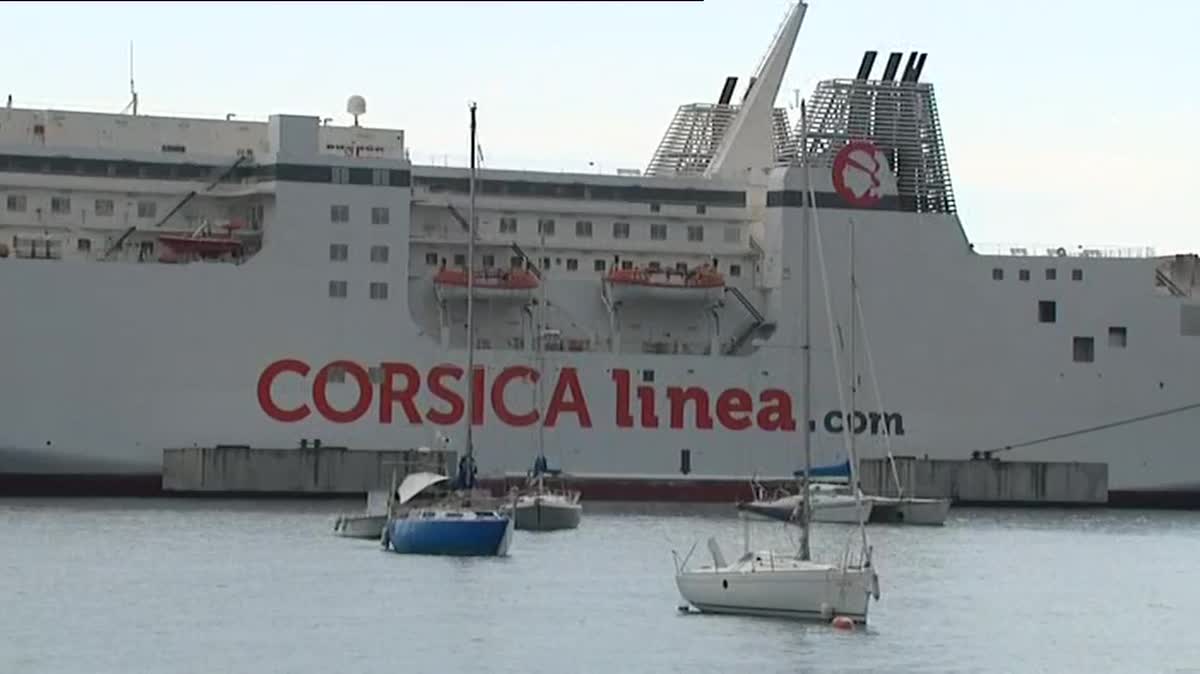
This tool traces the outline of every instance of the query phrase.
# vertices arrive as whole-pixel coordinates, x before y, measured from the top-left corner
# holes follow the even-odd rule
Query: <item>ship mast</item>
[[[469,224],[467,262],[467,304],[466,325],[467,347],[467,394],[465,474],[463,478],[463,487],[469,489],[474,488],[473,423],[475,412],[474,375],[474,350],[475,344],[473,314],[474,250],[477,218],[475,204],[476,182],[476,105],[473,101],[469,106],[470,114],[470,162],[469,185]]]

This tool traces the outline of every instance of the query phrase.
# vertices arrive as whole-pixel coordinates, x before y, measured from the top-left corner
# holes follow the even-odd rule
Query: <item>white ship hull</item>
[[[466,209],[465,169],[411,166],[399,131],[320,126],[315,119],[279,115],[264,123],[191,120],[178,131],[184,159],[212,168],[202,180],[170,168],[162,129],[139,118],[121,118],[125,136],[109,138],[114,116],[13,109],[0,127],[0,192],[16,199],[0,215],[0,240],[13,250],[0,260],[0,476],[156,476],[166,447],[226,444],[289,448],[305,440],[352,448],[429,446],[440,429],[462,450],[465,345],[462,302],[438,302],[433,273],[465,250],[465,236],[446,208]],[[619,177],[485,170],[481,174],[479,264],[507,265],[513,243],[544,257],[549,320],[572,348],[543,353],[544,408],[533,410],[531,315],[519,302],[479,300],[476,363],[482,372],[475,440],[481,477],[525,468],[542,423],[550,461],[582,479],[745,485],[748,475],[788,477],[801,465],[799,328],[804,282],[805,171],[794,165],[761,172],[766,184],[727,177]],[[908,183],[885,180],[877,203],[851,204],[830,167],[838,160],[829,153],[811,168],[836,322],[848,322],[849,225],[854,220],[857,284],[884,409],[855,416],[861,458],[881,454],[877,442],[886,431],[896,454],[967,460],[975,450],[1011,447],[1004,458],[1108,463],[1109,492],[1200,492],[1200,408],[1200,323],[1194,286],[1175,274],[1171,294],[1154,278],[1194,259],[982,255],[973,251],[953,206],[915,207]],[[156,222],[190,192],[202,194],[179,213],[253,211],[262,248],[235,263],[162,264],[130,257],[101,261],[98,252],[132,224],[142,244],[153,241]],[[614,306],[604,298],[600,269],[622,257],[646,264],[719,262],[730,290],[718,304],[643,300]],[[816,464],[842,461],[842,419],[829,359],[813,358],[810,438]],[[48,232],[65,243],[62,259],[26,259],[21,237]],[[256,153],[244,176],[210,190],[205,185],[249,145]],[[382,139],[369,157],[327,149],[369,132]],[[813,352],[831,350],[823,311],[813,311]],[[547,217],[561,222],[548,251],[532,225]],[[157,203],[156,217],[145,217],[140,202],[120,216],[129,194]],[[760,110],[769,125],[772,108],[751,96],[741,110]],[[831,96],[852,84],[833,80],[816,93]],[[667,240],[650,240],[650,226],[667,222]],[[1040,302],[1054,302],[1053,322],[1040,321]],[[136,177],[121,167],[151,157]],[[509,217],[521,220],[514,232],[496,224]],[[191,220],[159,228],[189,231]],[[855,370],[868,377],[862,348]],[[603,243],[622,224],[625,237]]]

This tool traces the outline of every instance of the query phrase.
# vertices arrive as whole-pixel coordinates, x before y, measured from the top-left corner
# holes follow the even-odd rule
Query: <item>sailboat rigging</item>
[[[752,551],[749,544],[749,524],[744,520],[744,554],[732,563],[726,561],[716,540],[709,537],[708,545],[713,564],[687,569],[688,557],[680,561],[676,555],[676,586],[689,605],[703,612],[802,618],[838,619],[865,624],[871,598],[879,599],[878,577],[871,563],[871,549],[867,542],[864,518],[857,518],[863,546],[856,561],[848,549],[837,563],[814,562],[808,549],[810,510],[805,508],[801,519],[804,535],[801,549],[791,555],[781,555],[769,550]],[[815,238],[825,294],[831,344],[836,345],[827,271],[824,264],[819,223],[815,209],[806,148],[802,143],[801,150],[806,180],[806,229],[811,225]],[[839,363],[840,355],[834,350],[833,358],[841,407],[846,408]],[[811,471],[811,453],[806,442],[804,481],[806,485]],[[857,477],[856,457],[847,438],[851,475]],[[801,433],[807,435],[807,427],[801,427]]]
[[[544,423],[537,422],[537,454],[523,490],[518,491],[515,502],[510,505],[516,529],[546,531],[578,528],[583,509],[579,502],[581,494],[577,491],[564,488],[554,489],[547,485],[547,476],[559,473],[549,468],[545,450],[545,434]],[[546,325],[547,302],[545,289],[546,279],[542,277],[536,302],[537,312],[529,312],[531,317],[536,370],[540,373],[545,369],[544,342],[553,333]],[[536,410],[543,409],[543,376],[539,375],[534,385]],[[545,231],[539,226],[539,257],[544,260]],[[543,276],[548,272],[548,268],[541,271]],[[503,510],[507,512],[508,505]]]
[[[429,505],[404,508],[390,517],[382,535],[382,546],[400,554],[421,554],[475,556],[502,556],[507,554],[513,528],[513,517],[501,511],[488,510],[475,501],[480,500],[475,493],[477,471],[474,455],[474,441],[471,421],[474,417],[474,395],[467,394],[467,402],[465,454],[460,460],[451,493],[442,495]],[[472,387],[474,380],[474,248],[477,226],[475,199],[477,174],[476,157],[476,104],[470,103],[471,165],[469,183],[470,194],[468,248],[466,263],[467,287],[467,387]],[[398,505],[404,506],[422,493],[446,482],[446,476],[432,473],[415,473],[407,476],[399,488],[397,496]]]

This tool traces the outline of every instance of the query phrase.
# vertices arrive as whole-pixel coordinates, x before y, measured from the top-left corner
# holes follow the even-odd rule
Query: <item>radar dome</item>
[[[365,114],[366,110],[366,103],[364,97],[357,95],[353,95],[348,100],[346,109],[348,113],[357,116]]]

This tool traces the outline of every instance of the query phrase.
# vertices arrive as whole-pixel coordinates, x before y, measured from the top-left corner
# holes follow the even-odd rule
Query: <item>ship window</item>
[[[387,263],[389,259],[389,247],[385,245],[373,245],[370,249],[370,261],[376,263]]]
[[[348,244],[330,244],[329,251],[329,259],[332,261],[344,261],[348,259]]]
[[[1180,334],[1183,336],[1200,336],[1200,306],[1194,305],[1180,304]]]
[[[385,282],[371,282],[369,286],[369,295],[371,299],[378,300],[386,300],[388,297],[388,284]]]
[[[706,205],[702,204],[698,204],[697,206],[696,204],[696,213],[699,214],[706,214]]]
[[[677,272],[686,273],[688,269],[688,266],[686,262],[678,262],[675,266]]]
[[[729,273],[731,277],[739,277],[741,274],[741,266],[737,264],[732,264],[729,269]]]
[[[373,169],[372,174],[372,184],[376,186],[387,186],[389,183],[389,171],[386,169]]]
[[[659,213],[661,209],[660,204],[656,203],[649,204],[650,212],[655,213]]]
[[[518,269],[522,268],[523,264],[523,259],[519,256],[514,256],[510,258],[510,267]]]
[[[1094,362],[1094,339],[1091,337],[1073,337],[1073,360],[1076,362]]]
[[[593,230],[592,222],[590,221],[581,220],[576,222],[576,236],[582,238],[591,238]]]
[[[1019,272],[1019,281],[1030,281],[1031,276],[1029,270],[1025,269],[1021,269]]]
[[[648,269],[652,271],[657,271],[661,269],[661,264],[657,261],[652,261],[648,263]]]
[[[541,260],[541,265],[542,269],[549,269],[551,265],[551,258],[547,257],[543,257]]]
[[[1056,280],[1056,268],[1047,268],[1045,271],[1045,276],[1046,280]]]
[[[94,214],[97,216],[112,216],[114,212],[114,202],[110,199],[96,199],[94,203]]]
[[[703,227],[698,225],[688,225],[688,241],[697,242],[703,241]]]
[[[379,384],[382,380],[382,367],[378,366],[375,366],[368,368],[369,379],[372,384]]]
[[[613,239],[629,239],[630,224],[627,222],[613,222]]]
[[[576,271],[578,268],[578,260],[574,258],[568,258],[566,263],[567,271]]]
[[[89,252],[91,249],[91,240],[87,238],[81,238],[77,240],[77,250],[80,252]]]
[[[332,383],[345,383],[345,370],[340,367],[331,367],[328,373],[328,381]]]
[[[1072,281],[1083,281],[1083,269],[1072,269]]]
[[[538,231],[540,235],[549,236],[553,236],[555,233],[555,221],[552,219],[539,219],[538,224]]]
[[[347,289],[348,285],[346,281],[329,281],[329,296],[333,298],[343,298],[347,297]]]
[[[994,268],[992,271],[992,276],[993,280],[1003,280],[1004,276],[1003,269],[999,268]]]
[[[680,472],[686,475],[691,472],[691,454],[689,449],[682,449],[680,452]]]
[[[606,260],[602,259],[598,259],[594,261],[594,270],[600,272],[605,271],[606,267]]]
[[[458,267],[464,267],[466,263],[465,254],[454,254],[454,265]]]
[[[653,383],[655,377],[654,370],[650,369],[642,370],[642,379],[644,383]]]
[[[500,220],[500,234],[515,234],[517,231],[517,219],[514,217],[502,217]]]
[[[482,263],[483,267],[487,268],[491,268],[495,266],[495,256],[491,254],[487,254],[482,256]]]
[[[23,212],[26,210],[27,202],[26,196],[22,195],[8,195],[6,199],[6,210],[13,212]]]
[[[371,221],[373,225],[383,225],[390,224],[390,213],[388,207],[373,207],[371,210]]]
[[[437,252],[428,252],[425,257],[426,264],[430,266],[437,266],[439,257]]]
[[[332,167],[332,182],[336,184],[347,184],[349,181],[349,167]]]
[[[633,262],[629,260],[622,260],[621,263],[621,270],[631,270],[633,267]]]
[[[1038,302],[1038,319],[1040,323],[1056,323],[1056,302],[1043,300]]]
[[[739,243],[741,238],[741,232],[739,227],[735,226],[726,226],[724,229],[724,239],[725,243]]]
[[[651,240],[666,240],[667,236],[667,228],[665,224],[651,224],[650,229],[650,236]]]
[[[1127,344],[1127,331],[1125,327],[1119,326],[1114,326],[1109,328],[1108,333],[1108,338],[1109,346],[1115,348],[1125,348]]]
[[[51,209],[52,213],[61,214],[69,214],[71,209],[70,197],[52,197],[51,204]]]
[[[137,206],[138,218],[153,218],[156,216],[157,206],[156,202],[144,201],[138,201]]]
[[[335,223],[340,223],[349,222],[349,205],[333,205],[331,208],[331,221]]]

